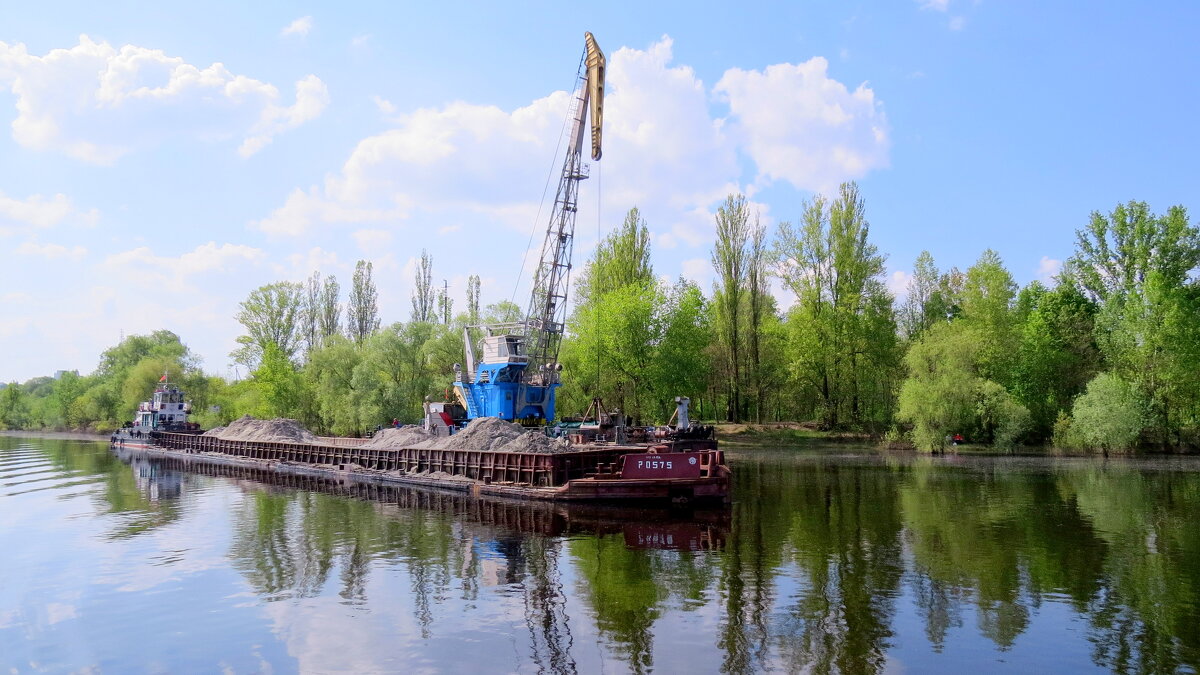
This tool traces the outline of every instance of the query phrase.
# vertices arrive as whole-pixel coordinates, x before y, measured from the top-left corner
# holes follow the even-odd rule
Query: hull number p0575
[[[660,469],[671,470],[673,467],[673,462],[669,460],[653,459],[639,459],[636,463],[638,469]]]
[[[674,478],[698,478],[701,474],[701,469],[698,453],[647,453],[625,455],[621,475],[626,478],[651,478],[655,479]]]

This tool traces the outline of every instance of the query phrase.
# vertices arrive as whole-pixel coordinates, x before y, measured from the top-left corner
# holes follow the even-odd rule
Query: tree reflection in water
[[[587,672],[578,649],[595,635],[604,653],[632,672],[677,669],[677,663],[702,664],[731,674],[766,670],[869,673],[884,671],[898,654],[923,650],[935,667],[957,643],[984,640],[1010,663],[1038,663],[1026,637],[1059,628],[1041,616],[1050,604],[1082,620],[1093,664],[1121,673],[1188,671],[1200,665],[1200,566],[1200,473],[1190,466],[1074,460],[835,458],[766,453],[737,465],[736,501],[728,511],[681,515],[475,500],[464,496],[297,478],[269,486],[270,475],[238,477],[248,494],[233,515],[232,563],[264,601],[319,596],[334,582],[338,597],[351,606],[378,607],[369,579],[387,567],[404,570],[412,616],[423,640],[435,638],[435,624],[460,625],[443,609],[453,597],[475,612],[502,597],[516,600],[522,659],[539,672]],[[111,509],[146,513],[141,529],[174,516],[172,501],[190,485],[166,464],[151,471],[135,464],[137,479],[119,478],[105,494]],[[678,652],[683,639],[696,655]]]

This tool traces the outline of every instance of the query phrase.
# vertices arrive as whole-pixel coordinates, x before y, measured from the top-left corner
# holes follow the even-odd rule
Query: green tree
[[[301,402],[305,397],[304,384],[300,373],[288,354],[275,343],[268,343],[264,349],[259,365],[252,374],[252,381],[259,392],[262,407],[258,412],[259,417],[295,417],[303,419]]]
[[[1097,342],[1108,364],[1120,378],[1134,385],[1150,406],[1152,425],[1160,443],[1179,442],[1178,432],[1182,425],[1195,425],[1200,392],[1195,365],[1200,354],[1200,289],[1193,277],[1200,266],[1200,230],[1190,223],[1182,206],[1171,207],[1163,216],[1154,215],[1143,201],[1118,205],[1108,216],[1094,212],[1087,227],[1077,231],[1077,247],[1063,274],[1102,306],[1096,321]]]
[[[587,304],[605,293],[632,284],[646,284],[653,281],[653,272],[650,261],[649,234],[648,226],[635,206],[627,213],[622,225],[605,237],[580,275],[576,283],[577,304]]]
[[[1010,274],[995,251],[987,248],[981,255],[977,262],[967,270],[961,292],[961,310],[959,318],[975,329],[981,340],[979,358],[980,376],[1006,385],[1010,382],[1016,345],[1013,305],[1017,287]]]
[[[331,336],[340,334],[340,286],[335,277],[331,275],[324,279],[320,297],[320,308],[318,313],[320,334],[322,340]]]
[[[470,325],[475,325],[479,323],[480,315],[480,278],[477,274],[468,276],[467,291],[467,320]]]
[[[319,271],[314,271],[304,283],[303,307],[300,315],[301,333],[304,345],[306,357],[319,345],[322,337],[320,329],[321,295],[321,280]]]
[[[979,380],[974,370],[981,340],[975,331],[956,323],[934,324],[909,350],[904,359],[909,373],[900,390],[897,419],[912,425],[912,439],[918,449],[927,452],[941,452],[946,446],[946,436],[961,432],[969,427],[974,418],[975,394]]]
[[[797,228],[786,222],[780,223],[777,241],[780,277],[798,298],[788,320],[793,332],[791,366],[801,386],[813,392],[820,403],[819,417],[826,428],[835,428],[846,422],[858,424],[871,415],[864,408],[864,390],[882,390],[875,378],[890,382],[896,370],[895,328],[891,297],[883,283],[885,257],[868,241],[869,227],[865,217],[865,206],[855,183],[842,184],[838,198],[831,202],[820,196],[806,203],[801,225]]]
[[[1034,281],[1020,292],[1018,302],[1017,350],[1011,388],[1015,397],[1031,411],[1034,433],[1044,438],[1049,436],[1051,428],[1059,414],[1070,409],[1073,399],[1080,394],[1101,365],[1101,358],[1094,336],[1094,324],[1098,307],[1071,283],[1063,282],[1051,290]]]
[[[240,347],[231,353],[235,361],[255,369],[269,345],[273,345],[287,358],[293,358],[301,339],[299,318],[303,308],[303,289],[300,284],[292,282],[276,282],[256,289],[239,305],[240,309],[236,317],[247,333],[237,338]]]
[[[936,322],[947,318],[947,307],[941,291],[941,280],[932,255],[927,251],[922,251],[915,260],[913,277],[909,280],[905,302],[898,315],[898,321],[901,332],[907,340],[914,340]]]
[[[742,415],[741,332],[741,309],[747,281],[749,255],[747,247],[750,231],[749,210],[745,196],[730,194],[716,212],[716,239],[712,253],[712,263],[718,278],[714,296],[717,333],[728,375],[726,385],[728,394],[726,418],[735,422],[740,421]]]
[[[418,322],[428,322],[434,320],[435,302],[435,295],[432,286],[432,257],[423,248],[419,265],[415,273],[414,286],[412,293],[412,309],[411,320]]]
[[[350,338],[356,344],[361,346],[368,337],[379,329],[380,323],[378,316],[377,298],[378,294],[372,277],[373,265],[370,261],[357,260],[347,307],[347,331]]]
[[[354,371],[363,360],[363,351],[343,336],[337,335],[330,337],[320,348],[312,353],[304,371],[304,376],[315,399],[320,422],[319,429],[337,435],[355,435],[368,428],[361,416],[357,391],[354,382]]]
[[[1130,451],[1135,449],[1140,434],[1145,425],[1145,403],[1131,385],[1110,373],[1101,373],[1088,384],[1086,392],[1076,400],[1072,412],[1072,425],[1074,432],[1088,447],[1105,451]]]
[[[939,452],[945,449],[947,437],[957,434],[1010,447],[1019,441],[1030,428],[1030,413],[1002,385],[982,376],[985,361],[981,358],[988,341],[979,328],[963,321],[935,324],[910,348],[904,359],[909,373],[900,390],[896,419],[912,425],[912,440],[920,451]]]

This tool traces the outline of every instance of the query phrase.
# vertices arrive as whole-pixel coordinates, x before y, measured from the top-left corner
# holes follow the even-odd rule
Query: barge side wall
[[[228,440],[209,436],[153,431],[151,441],[163,448],[191,454],[215,453],[258,460],[322,465],[337,469],[346,469],[353,465],[376,471],[399,471],[410,475],[437,471],[487,482],[517,484],[541,487],[564,486],[568,481],[597,473],[610,473],[617,468],[621,456],[630,452],[632,448],[617,446],[608,448],[556,454],[475,451],[429,448],[382,449],[343,445]]]

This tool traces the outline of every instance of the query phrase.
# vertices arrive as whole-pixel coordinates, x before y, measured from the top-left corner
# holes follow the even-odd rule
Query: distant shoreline
[[[51,439],[93,441],[107,441],[112,434],[93,432],[35,430],[0,430],[0,436]]]

